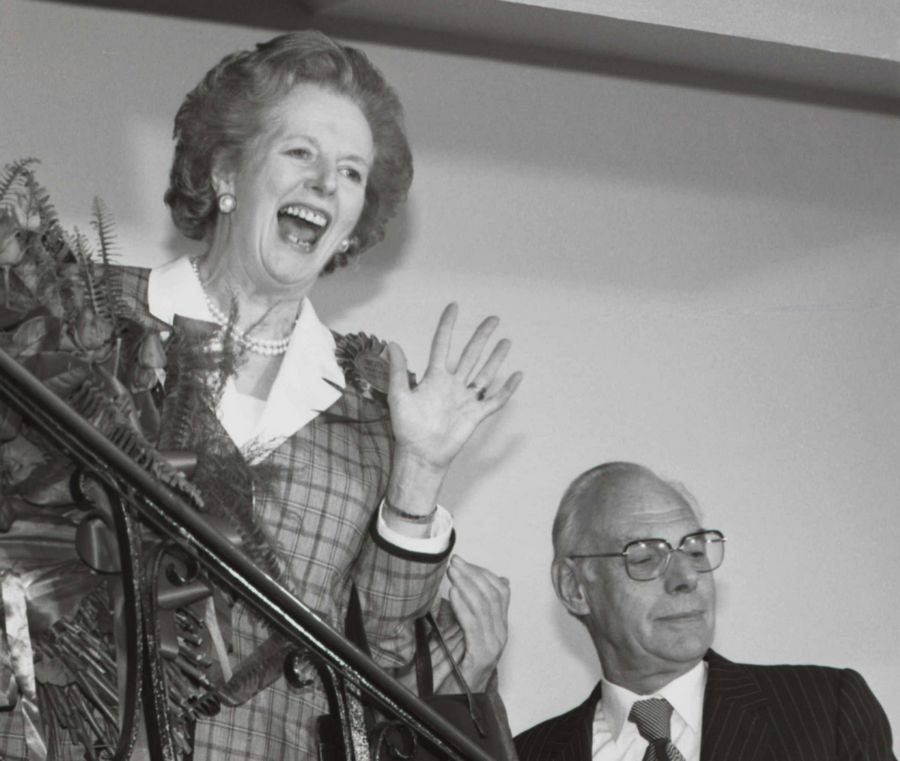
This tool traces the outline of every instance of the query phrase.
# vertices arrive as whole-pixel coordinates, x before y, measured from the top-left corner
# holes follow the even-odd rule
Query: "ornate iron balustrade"
[[[0,350],[0,398],[74,460],[86,477],[100,483],[114,509],[116,535],[119,540],[123,571],[131,570],[132,598],[141,596],[133,565],[142,562],[133,537],[136,519],[171,541],[292,643],[313,657],[330,691],[334,711],[341,720],[343,753],[345,761],[368,761],[368,748],[361,744],[358,727],[353,728],[352,707],[359,693],[371,699],[384,713],[399,720],[443,757],[459,761],[492,761],[486,753],[317,616],[298,599],[251,562],[176,493],[135,462],[6,353]],[[161,696],[154,694],[152,653],[141,652],[140,614],[133,610],[125,615],[129,664],[123,725],[115,752],[108,755],[117,761],[129,758],[132,750],[136,720],[132,713],[142,704],[145,719]],[[175,758],[173,746],[165,739],[151,739],[151,756],[168,761]],[[158,645],[151,634],[143,641]]]

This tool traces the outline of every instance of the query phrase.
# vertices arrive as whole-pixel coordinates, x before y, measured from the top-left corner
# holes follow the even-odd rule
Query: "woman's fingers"
[[[466,654],[459,666],[473,689],[483,689],[497,665],[507,641],[507,618],[509,607],[509,582],[486,569],[465,561],[457,555],[451,561],[447,573],[450,584],[450,603],[465,637]]]
[[[525,376],[521,371],[517,371],[510,376],[499,390],[495,393],[485,397],[483,401],[485,416],[486,417],[501,409],[506,404],[518,387]]]
[[[470,619],[482,619],[482,624],[487,623],[492,626],[505,621],[510,596],[508,580],[500,578],[487,569],[467,562],[455,555],[448,569],[448,577],[451,583],[451,604],[454,600],[453,593],[456,592],[456,601]]]
[[[459,666],[471,687],[476,690],[485,689],[506,644],[508,634],[507,619],[509,600],[509,582],[486,569],[467,562],[455,555],[448,569],[448,578],[450,582],[449,601],[464,634],[466,653]]]
[[[473,600],[467,597],[461,589],[451,587],[449,594],[450,604],[466,638],[468,652],[473,655],[478,651],[478,660],[486,663],[494,661],[504,645],[507,637],[505,620],[501,606],[493,609],[489,607],[473,605]]]
[[[458,311],[455,304],[450,304],[443,310],[432,341],[429,365],[414,389],[407,387],[407,360],[399,346],[390,343],[389,350],[391,360],[389,394],[393,430],[399,454],[434,471],[446,469],[484,419],[504,406],[521,381],[521,373],[513,373],[497,391],[493,390],[499,381],[497,376],[510,349],[510,342],[504,339],[494,347],[476,374],[475,369],[482,363],[482,354],[498,322],[497,317],[489,317],[481,323],[467,343],[455,368],[448,355],[452,333]]]
[[[481,621],[464,592],[457,587],[451,586],[449,593],[449,599],[454,612],[464,632],[471,634],[475,628],[483,629]]]
[[[468,382],[472,372],[480,358],[487,343],[499,323],[499,319],[493,315],[482,321],[473,334],[463,351],[455,369],[456,374]],[[488,384],[477,384],[483,386]]]
[[[436,369],[444,370],[466,384],[470,388],[487,389],[492,383],[501,365],[510,351],[511,343],[508,339],[501,339],[494,348],[483,366],[476,373],[476,368],[491,337],[499,324],[499,318],[492,316],[485,318],[477,327],[468,341],[455,365],[450,361],[450,351],[453,332],[458,314],[458,307],[456,303],[449,303],[442,313],[432,341],[427,373]]]
[[[488,569],[466,561],[460,555],[453,555],[449,569],[468,579],[471,584],[486,591],[491,588],[501,595],[509,597],[509,584],[508,579],[498,576]]]
[[[408,369],[407,359],[405,353],[400,345],[394,342],[388,342],[389,366],[389,392],[396,393],[409,390]]]
[[[497,344],[492,351],[487,360],[480,370],[474,376],[471,381],[476,387],[488,389],[492,384],[501,365],[509,353],[511,346],[511,342],[507,339],[502,339]]]
[[[451,301],[444,309],[440,317],[432,342],[427,372],[433,368],[447,368],[452,334],[458,312],[458,305]]]

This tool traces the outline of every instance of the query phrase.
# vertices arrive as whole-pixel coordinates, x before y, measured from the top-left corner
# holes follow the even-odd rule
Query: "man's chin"
[[[695,662],[701,660],[712,645],[712,631],[706,624],[690,627],[686,626],[668,627],[661,638],[659,650],[660,654],[664,654],[667,659],[682,663]]]

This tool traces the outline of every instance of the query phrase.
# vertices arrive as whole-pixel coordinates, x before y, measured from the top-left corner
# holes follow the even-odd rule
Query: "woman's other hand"
[[[450,356],[451,339],[458,312],[457,304],[451,303],[443,311],[433,338],[428,365],[418,385],[411,389],[408,384],[407,361],[403,350],[395,342],[389,345],[391,370],[389,401],[396,446],[395,456],[398,461],[431,474],[441,480],[453,460],[483,420],[503,407],[518,387],[523,377],[521,372],[514,372],[498,387],[495,381],[512,344],[507,338],[498,341],[483,363],[482,358],[488,343],[499,322],[497,317],[487,317],[476,329],[456,362]]]
[[[448,579],[450,584],[449,601],[465,637],[465,654],[460,664],[460,669],[471,690],[476,692],[485,690],[501,656],[507,640],[507,621],[510,592],[509,581],[480,566],[469,563],[457,555],[451,560],[448,570]]]

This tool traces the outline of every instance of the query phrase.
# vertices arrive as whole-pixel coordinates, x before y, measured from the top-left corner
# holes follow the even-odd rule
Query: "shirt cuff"
[[[437,504],[434,518],[431,523],[429,535],[425,537],[409,537],[394,530],[389,527],[383,516],[384,506],[384,500],[382,500],[377,515],[376,530],[379,537],[389,544],[406,551],[417,554],[436,555],[444,554],[449,547],[453,531],[453,523],[451,513],[441,506]]]

